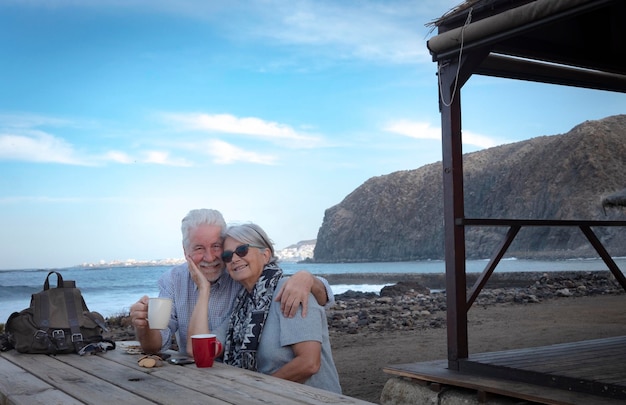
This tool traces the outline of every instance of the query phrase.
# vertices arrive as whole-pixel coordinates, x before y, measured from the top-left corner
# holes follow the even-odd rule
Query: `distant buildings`
[[[167,259],[159,259],[143,261],[134,259],[116,260],[108,262],[101,260],[97,263],[84,263],[76,267],[90,268],[97,267],[130,267],[153,266],[174,266],[182,263],[186,260],[182,258],[171,258]],[[300,241],[298,243],[276,251],[276,254],[280,261],[289,262],[296,262],[308,259],[312,259],[315,246],[316,240]]]
[[[277,255],[281,261],[290,262],[295,262],[313,258],[313,254],[316,242],[316,240],[311,240],[307,241],[301,241],[294,245],[291,245],[283,249],[276,252]]]
[[[97,263],[84,263],[75,267],[82,267],[86,268],[95,267],[129,267],[152,266],[172,266],[180,264],[184,262],[183,258],[177,259],[169,258],[167,259],[144,260],[144,261],[133,259],[119,260],[115,260],[108,262],[101,260]]]

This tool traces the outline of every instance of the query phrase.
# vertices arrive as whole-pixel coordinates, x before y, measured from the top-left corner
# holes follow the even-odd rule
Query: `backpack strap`
[[[83,340],[83,336],[80,330],[80,326],[73,293],[71,288],[67,288],[64,292],[66,308],[69,324],[71,332],[71,341],[73,344],[76,352],[78,353],[86,343]]]
[[[44,285],[44,290],[48,290],[50,287],[49,279],[50,275],[55,274],[56,274],[57,278],[57,287],[62,287],[64,286],[64,282],[62,276],[59,272],[54,271],[50,271],[47,276]]]
[[[48,300],[43,299],[39,301],[40,324],[39,326],[47,331],[50,326],[50,306]],[[64,283],[63,279],[61,274],[55,271],[50,271],[47,276],[42,290],[46,291],[50,289],[50,285],[49,279],[52,274],[57,274],[57,288],[63,287]]]
[[[78,352],[79,356],[83,356],[86,354],[95,354],[108,351],[109,350],[114,350],[116,346],[115,342],[107,339],[102,340],[94,343],[87,344],[81,348]]]
[[[65,337],[62,330],[57,331],[53,331],[52,336],[49,336],[50,328],[50,302],[46,299],[40,299],[38,302],[40,318],[39,328],[34,335],[33,339],[37,341],[40,347],[47,346],[49,351],[54,354],[57,350],[57,348],[61,349],[65,349]],[[57,272],[51,271],[46,278],[43,288],[44,291],[49,290],[49,278],[53,273],[57,273],[57,286],[61,286],[63,282],[62,276]]]

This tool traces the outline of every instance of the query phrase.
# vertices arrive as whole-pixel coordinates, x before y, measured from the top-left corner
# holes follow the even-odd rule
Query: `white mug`
[[[167,329],[171,315],[172,300],[168,298],[150,298],[148,308],[148,322],[150,329]]]

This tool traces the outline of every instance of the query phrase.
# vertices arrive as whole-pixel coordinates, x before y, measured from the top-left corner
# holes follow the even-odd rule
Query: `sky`
[[[103,261],[183,258],[179,221],[193,208],[220,209],[229,224],[254,222],[266,229],[278,250],[303,240],[315,239],[327,209],[335,205],[370,178],[441,161],[441,117],[438,109],[436,67],[426,47],[426,40],[436,34],[428,24],[462,1],[458,0],[178,0],[3,0],[0,4],[0,269],[60,268]],[[626,112],[626,97],[615,93],[475,76],[462,89],[464,153],[540,136],[565,133],[580,123]]]

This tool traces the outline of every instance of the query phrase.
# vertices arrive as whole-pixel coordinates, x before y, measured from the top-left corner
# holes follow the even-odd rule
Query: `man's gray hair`
[[[183,246],[186,250],[190,243],[189,238],[191,230],[196,228],[201,225],[213,225],[221,227],[220,234],[223,240],[226,229],[226,223],[222,215],[219,211],[211,209],[193,209],[182,220],[181,229],[183,240]]]

